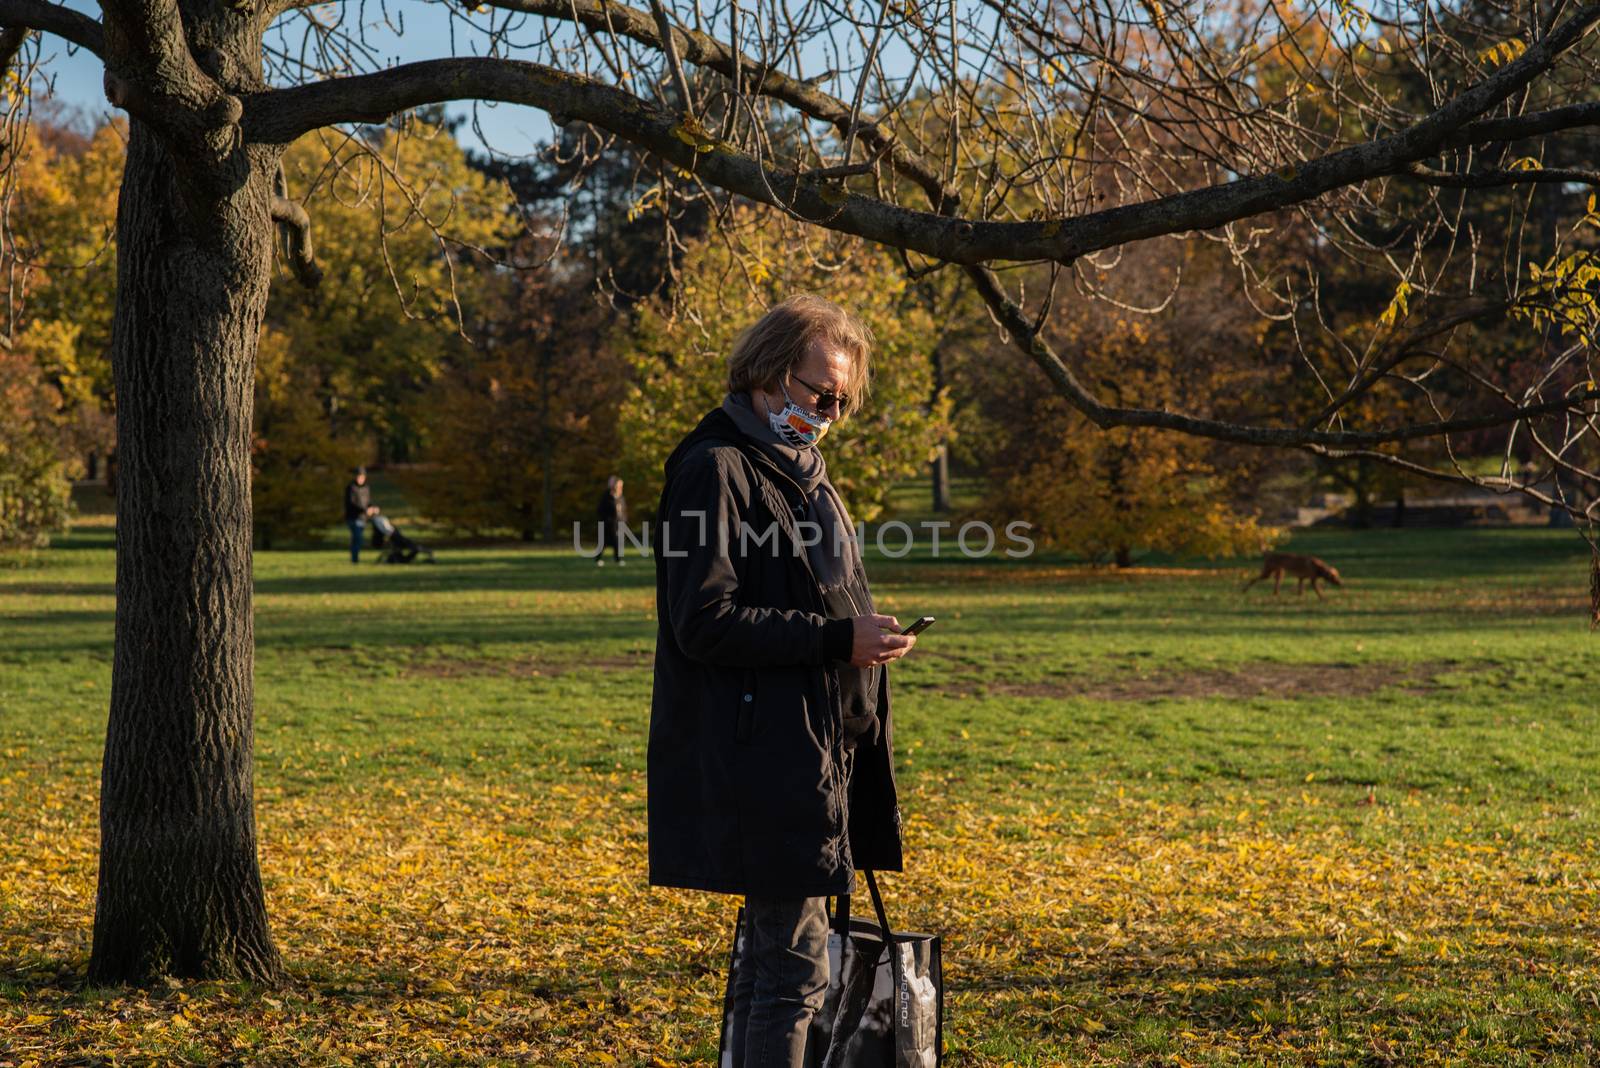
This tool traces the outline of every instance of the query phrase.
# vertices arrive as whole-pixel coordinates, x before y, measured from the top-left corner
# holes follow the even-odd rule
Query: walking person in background
[[[867,387],[870,334],[854,316],[822,298],[800,295],[777,304],[735,342],[729,361],[728,393],[667,459],[656,533],[658,635],[648,753],[648,852],[651,884],[744,895],[746,928],[727,1031],[735,1068],[796,1068],[803,1064],[808,1026],[822,1005],[828,982],[826,896],[852,892],[856,868],[900,871],[901,851],[886,663],[908,653],[916,639],[899,633],[895,617],[876,614],[851,520],[828,478],[818,443],[831,425],[859,407]]]
[[[623,480],[615,474],[608,478],[607,486],[600,498],[597,510],[600,529],[600,545],[595,557],[597,566],[604,566],[603,556],[609,543],[618,566],[625,566],[621,554],[621,527],[627,523],[627,507],[623,492]]]
[[[352,563],[359,563],[359,555],[363,544],[368,517],[373,513],[365,466],[358,466],[352,470],[353,478],[345,487],[344,502],[344,517],[350,532],[350,555]]]

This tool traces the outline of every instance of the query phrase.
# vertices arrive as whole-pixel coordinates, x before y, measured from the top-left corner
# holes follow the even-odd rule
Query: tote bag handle
[[[862,998],[847,1007],[845,998],[841,996],[828,1049],[823,1059],[823,1068],[837,1068],[842,1064],[851,1039],[860,1025],[861,1014],[867,1005],[867,997]],[[864,870],[869,892],[876,912],[882,938],[879,957],[868,968],[867,991],[872,988],[871,972],[875,972],[882,962],[882,952],[888,951],[895,997],[905,982],[900,954],[893,947],[893,935],[888,923],[886,912],[874,873],[870,870]],[[849,936],[850,895],[840,895],[834,918],[837,930],[840,934],[842,951]],[[892,1014],[893,1027],[898,1031],[899,1023],[897,1014]],[[847,1012],[853,1012],[854,1018],[846,1020]]]
[[[868,868],[863,871],[882,936],[884,948],[892,945],[892,934],[882,896],[873,871]],[[851,907],[851,894],[838,895],[833,918],[833,928],[842,938],[848,936]]]

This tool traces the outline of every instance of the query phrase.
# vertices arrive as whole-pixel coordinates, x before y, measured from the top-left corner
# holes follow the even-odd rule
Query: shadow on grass
[[[459,572],[370,582],[367,575],[336,583],[322,578],[273,580],[261,584],[261,590],[337,598],[333,606],[310,614],[294,606],[258,600],[255,631],[257,650],[384,648],[399,651],[438,645],[470,646],[536,643],[577,647],[585,643],[654,639],[656,624],[645,612],[621,616],[609,605],[589,613],[571,603],[553,608],[541,604],[537,594],[566,595],[649,590],[649,581],[631,578],[608,589],[595,587],[592,576],[543,576],[525,569],[481,568],[465,581]],[[1214,610],[1203,620],[1164,631],[1166,639],[1187,634],[1209,639],[1222,632],[1235,641],[1269,643],[1298,635],[1306,639],[1416,639],[1445,631],[1454,635],[1503,632],[1506,612],[1489,606],[1466,614],[1457,605],[1343,612]],[[1091,627],[1098,641],[1134,645],[1150,640],[1152,620],[1137,604],[1061,609],[1055,607],[966,610],[965,619],[951,619],[941,627],[940,640],[955,639],[970,628],[1031,642],[1059,640],[1065,627]],[[6,617],[6,642],[0,660],[25,661],[41,655],[63,657],[100,651],[109,639],[115,612],[108,610],[58,609]],[[405,604],[405,596],[474,592],[532,596],[512,614],[502,609],[477,613],[469,602],[432,616],[424,605]],[[1496,659],[1495,650],[1485,646],[1481,653],[1461,660]],[[1191,606],[1172,608],[1174,618],[1195,611]],[[932,601],[918,608],[943,615]],[[1560,625],[1565,613],[1551,613],[1552,625]]]
[[[438,564],[415,563],[408,565],[353,565],[348,571],[313,575],[257,577],[255,588],[257,595],[288,595],[293,596],[386,593],[469,592],[599,592],[619,588],[654,588],[654,570],[649,559],[625,569],[598,569],[585,559],[527,555],[451,559],[442,555]]]
[[[533,605],[526,616],[488,621],[470,615],[430,620],[423,618],[395,619],[380,613],[328,616],[309,623],[302,617],[260,612],[255,629],[257,653],[262,657],[320,649],[338,653],[361,649],[374,656],[410,659],[435,647],[472,650],[485,646],[537,645],[571,650],[557,657],[561,665],[581,665],[586,645],[613,647],[655,641],[656,625],[652,619],[541,613]],[[0,652],[0,663],[30,665],[40,659],[109,659],[113,614],[77,612],[5,619],[6,645]],[[84,624],[96,624],[93,632]]]
[[[2,589],[8,596],[30,596],[51,597],[55,596],[88,597],[111,597],[115,595],[115,583],[89,581],[88,582],[6,583]],[[52,611],[49,615],[54,616],[62,614]]]
[[[1060,970],[1033,976],[982,974],[958,980],[955,990],[989,1000],[1009,994],[1028,1000],[1035,992],[1072,1007],[1073,1016],[1038,1031],[1091,1034],[1096,1042],[1121,1039],[1142,1047],[1150,1042],[1154,1023],[1157,1041],[1181,1031],[1230,1035],[1278,1030],[1309,1042],[1368,1048],[1372,1034],[1385,1037],[1373,1047],[1376,1064],[1409,1063],[1418,1046],[1457,1040],[1471,1050],[1466,1028],[1519,1031],[1508,1053],[1549,1057],[1594,1052],[1596,1035],[1578,1016],[1588,1003],[1561,982],[1562,967],[1532,968],[1525,949],[1508,949],[1504,957],[1478,952],[1441,959],[1326,959],[1331,947],[1323,940],[1285,936],[1223,943],[1173,942],[1153,945],[1136,959],[1114,954],[1056,959]],[[1573,930],[1554,927],[1516,930],[1525,939],[1572,939]],[[1463,926],[1432,932],[1449,938],[1469,938],[1480,930]],[[1560,950],[1539,957],[1548,966],[1565,961]],[[1092,1029],[1079,1025],[1086,1016],[1097,1019]],[[1492,1052],[1480,1063],[1496,1063]]]

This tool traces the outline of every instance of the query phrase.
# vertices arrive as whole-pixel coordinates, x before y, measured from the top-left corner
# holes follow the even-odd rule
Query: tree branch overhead
[[[722,188],[791,211],[819,225],[954,264],[969,265],[1000,261],[1052,261],[1067,264],[1086,254],[1153,237],[1214,228],[1309,201],[1345,186],[1412,171],[1415,164],[1440,152],[1450,135],[1533,79],[1584,36],[1600,17],[1600,4],[1577,11],[1546,40],[1399,133],[1258,176],[1068,218],[1021,222],[956,219],[934,212],[915,211],[822,179],[786,172],[685,125],[681,118],[600,80],[529,62],[478,57],[420,61],[373,73],[256,94],[245,100],[244,136],[253,141],[284,144],[313,129],[343,122],[375,122],[408,108],[454,100],[476,99],[528,105],[603,128]]]
[[[10,28],[22,27],[56,35],[104,59],[105,53],[104,27],[96,20],[64,6],[41,0],[0,0],[0,27]]]

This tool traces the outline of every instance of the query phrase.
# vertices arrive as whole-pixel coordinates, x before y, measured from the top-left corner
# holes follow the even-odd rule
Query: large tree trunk
[[[1355,463],[1356,470],[1352,483],[1352,487],[1355,497],[1352,514],[1351,526],[1356,529],[1369,529],[1372,524],[1372,487],[1367,460],[1363,457],[1357,459]]]
[[[941,437],[935,457],[931,463],[931,487],[932,491],[931,508],[934,513],[944,513],[950,511],[948,442]],[[936,345],[931,354],[933,381],[932,401],[936,401],[945,387],[944,365],[945,361],[944,345]]]
[[[553,476],[554,458],[553,435],[551,424],[551,382],[553,357],[550,338],[541,340],[541,398],[539,420],[541,448],[541,530],[543,540],[548,543],[554,541],[554,495]]]
[[[110,715],[102,772],[100,869],[90,978],[94,982],[143,981],[155,976],[277,978],[281,968],[268,928],[258,864],[253,802],[253,639],[249,441],[254,360],[273,262],[269,175],[276,161],[265,152],[235,153],[225,193],[198,212],[194,196],[181,197],[173,162],[150,129],[133,121],[118,214],[118,289],[113,342],[119,460],[115,648]]]

